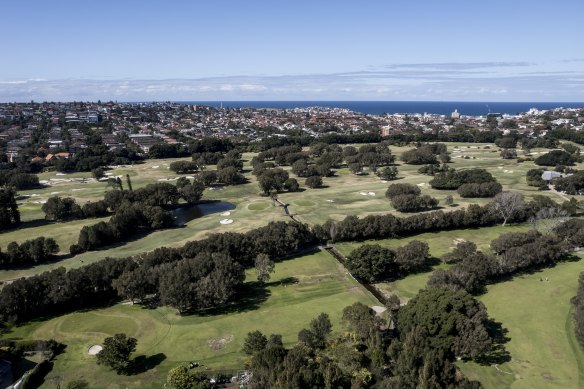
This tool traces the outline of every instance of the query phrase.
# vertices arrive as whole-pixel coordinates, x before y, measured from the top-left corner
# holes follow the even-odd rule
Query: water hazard
[[[175,224],[178,226],[182,226],[194,219],[204,216],[216,213],[219,213],[235,209],[235,205],[231,203],[223,201],[214,201],[199,204],[197,205],[178,208],[173,210],[172,214],[175,220]]]

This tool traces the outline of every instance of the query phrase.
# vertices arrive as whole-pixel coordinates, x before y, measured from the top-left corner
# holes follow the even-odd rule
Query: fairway
[[[66,352],[56,358],[54,369],[47,378],[47,382],[56,377],[62,377],[65,383],[72,379],[82,377],[88,380],[91,388],[161,388],[169,369],[183,362],[196,361],[203,363],[204,369],[233,371],[244,367],[247,357],[241,350],[244,338],[248,332],[258,329],[266,334],[282,334],[285,345],[290,346],[296,342],[298,331],[307,326],[312,319],[323,311],[330,315],[334,331],[341,331],[340,316],[344,307],[358,301],[370,305],[381,305],[374,297],[348,275],[345,269],[328,253],[320,252],[276,263],[276,271],[264,293],[259,293],[241,306],[230,311],[180,317],[170,308],[147,309],[137,305],[118,304],[109,308],[69,314],[42,322],[34,322],[15,329],[6,336],[30,339],[44,339],[53,338],[68,345]],[[138,339],[137,355],[162,362],[154,368],[134,376],[119,376],[105,368],[95,364],[94,358],[87,353],[90,345],[102,343],[104,337],[123,332]],[[255,272],[248,270],[246,286],[254,286]]]
[[[489,286],[486,294],[479,299],[486,305],[490,317],[499,322],[509,331],[506,335],[511,340],[504,345],[512,358],[510,362],[501,364],[499,368],[502,372],[491,366],[481,366],[474,363],[458,364],[468,378],[478,380],[487,388],[540,389],[553,388],[584,388],[584,353],[575,339],[570,300],[576,293],[579,273],[584,271],[584,261],[577,262],[561,263],[555,267],[530,274],[516,277],[509,281]]]

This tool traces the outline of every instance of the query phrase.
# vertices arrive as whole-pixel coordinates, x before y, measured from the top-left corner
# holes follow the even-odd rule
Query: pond
[[[207,202],[192,206],[181,207],[171,211],[177,226],[181,226],[196,218],[216,213],[219,213],[232,210],[236,208],[234,204],[223,201],[214,201],[210,202]]]

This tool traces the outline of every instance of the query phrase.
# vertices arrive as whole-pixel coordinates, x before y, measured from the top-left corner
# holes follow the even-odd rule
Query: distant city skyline
[[[2,6],[4,17],[0,29],[3,57],[0,63],[0,101],[89,100],[146,101],[177,100],[217,101],[263,100],[478,101],[584,101],[584,56],[579,51],[584,19],[584,2],[575,0],[553,2],[516,0],[512,1],[471,2],[455,0],[442,2],[430,1],[303,1],[285,2],[261,1],[153,1],[47,2],[37,1],[7,2]]]

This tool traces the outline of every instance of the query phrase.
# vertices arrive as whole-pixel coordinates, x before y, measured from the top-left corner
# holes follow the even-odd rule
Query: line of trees
[[[94,202],[86,202],[83,206],[79,206],[74,198],[68,197],[63,198],[58,196],[53,196],[48,199],[47,202],[42,205],[41,209],[45,214],[45,220],[60,221],[76,219],[93,218],[107,216],[109,213],[107,205],[105,201],[101,200]]]
[[[18,323],[46,316],[51,316],[112,302],[122,298],[141,300],[151,294],[157,294],[165,302],[182,312],[205,308],[212,304],[219,307],[228,300],[236,297],[235,292],[242,281],[241,269],[254,266],[254,260],[260,253],[272,258],[282,258],[315,243],[315,237],[307,227],[299,223],[272,222],[266,226],[244,233],[232,233],[214,234],[203,240],[189,242],[179,249],[161,248],[148,253],[120,259],[107,258],[96,263],[67,271],[63,267],[26,278],[22,278],[5,285],[0,292],[0,320]],[[188,300],[175,300],[176,293],[182,293],[187,285],[194,288],[185,295]],[[186,283],[181,284],[174,280]]]
[[[525,233],[508,233],[500,236],[491,242],[491,248],[495,255],[488,255],[480,251],[476,251],[476,247],[466,247],[465,257],[447,270],[437,269],[428,281],[428,285],[434,287],[446,287],[456,290],[461,289],[473,294],[482,293],[487,284],[520,272],[535,268],[554,265],[559,261],[565,259],[573,247],[566,239],[565,233],[544,235],[533,230]]]
[[[13,242],[9,243],[5,252],[0,252],[0,266],[15,265],[24,265],[44,262],[50,260],[59,250],[59,246],[53,238],[46,238],[41,236],[31,240],[27,240],[20,244]]]

